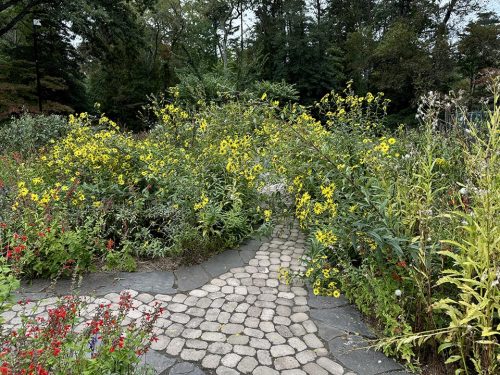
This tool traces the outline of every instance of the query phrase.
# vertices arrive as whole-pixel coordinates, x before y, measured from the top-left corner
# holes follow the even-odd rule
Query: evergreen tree
[[[459,59],[460,68],[468,82],[468,88],[469,94],[472,98],[476,93],[478,84],[482,82],[480,79],[481,73],[487,76],[491,74],[496,75],[500,74],[500,19],[494,14],[489,11],[484,13],[480,13],[478,19],[469,23],[460,37],[458,45]]]

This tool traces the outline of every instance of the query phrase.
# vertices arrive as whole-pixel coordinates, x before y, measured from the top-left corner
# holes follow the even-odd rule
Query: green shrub
[[[33,115],[28,113],[24,113],[18,118],[14,118],[5,124],[0,126],[0,155],[7,152],[18,152],[24,155],[28,155],[40,148],[47,145],[52,140],[58,139],[65,135],[69,130],[69,126],[66,118],[58,115]]]

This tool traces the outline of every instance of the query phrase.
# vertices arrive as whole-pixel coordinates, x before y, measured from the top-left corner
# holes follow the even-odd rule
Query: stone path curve
[[[373,337],[372,333],[362,322],[360,315],[346,300],[312,296],[304,285],[286,285],[278,280],[278,273],[281,267],[296,271],[304,270],[300,260],[305,250],[305,240],[298,229],[284,226],[277,226],[270,241],[263,243],[248,264],[232,268],[198,288],[175,294],[147,293],[126,289],[132,295],[135,309],[130,312],[126,324],[138,319],[156,303],[160,301],[166,309],[155,328],[158,339],[143,361],[152,365],[159,374],[188,374],[195,375],[208,374],[225,375],[242,374],[265,375],[345,375],[406,374],[400,365],[378,352],[361,350],[351,351],[361,342],[363,337]],[[2,314],[6,322],[6,327],[18,325],[21,320],[20,315],[29,308],[16,305],[13,309]],[[87,311],[88,318],[98,303],[117,303],[121,289],[93,300]],[[56,301],[55,297],[42,299],[37,305],[35,313],[42,317]],[[191,284],[189,273],[185,273],[183,284]],[[200,278],[195,273],[191,273],[193,279]]]

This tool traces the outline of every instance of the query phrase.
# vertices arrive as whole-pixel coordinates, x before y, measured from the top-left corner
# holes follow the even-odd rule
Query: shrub
[[[40,148],[48,145],[50,141],[58,139],[66,134],[69,130],[68,120],[65,117],[57,115],[33,115],[28,113],[24,113],[18,118],[14,118],[9,122],[0,127],[0,154],[8,152],[18,152],[22,154],[27,155],[34,152]]]
[[[33,162],[20,165],[17,181],[11,183],[10,190],[12,227],[29,229],[35,239],[31,255],[24,258],[25,272],[29,275],[54,275],[61,266],[70,261],[84,269],[90,266],[93,253],[100,256],[112,266],[129,270],[134,266],[130,255],[153,257],[184,254],[186,258],[197,259],[225,248],[236,246],[254,230],[263,219],[260,202],[265,200],[257,190],[259,176],[263,168],[258,159],[257,140],[250,136],[254,126],[254,121],[260,110],[252,111],[241,117],[243,106],[237,103],[229,103],[221,107],[208,106],[193,115],[173,103],[166,103],[153,109],[159,123],[150,134],[140,138],[130,133],[121,132],[113,121],[105,116],[93,118],[86,114],[70,117],[71,131],[56,144],[52,145],[35,157]],[[113,244],[112,249],[106,248],[110,240]],[[228,118],[235,125],[227,126]],[[50,234],[45,232],[48,228],[54,228]]]

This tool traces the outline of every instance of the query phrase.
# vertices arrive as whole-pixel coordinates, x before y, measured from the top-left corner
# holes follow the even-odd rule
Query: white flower
[[[399,297],[402,295],[402,291],[400,289],[396,289],[398,290],[395,290],[395,294],[398,298]]]
[[[468,190],[464,187],[462,187],[459,191],[460,194],[462,195],[466,195],[468,194]]]

